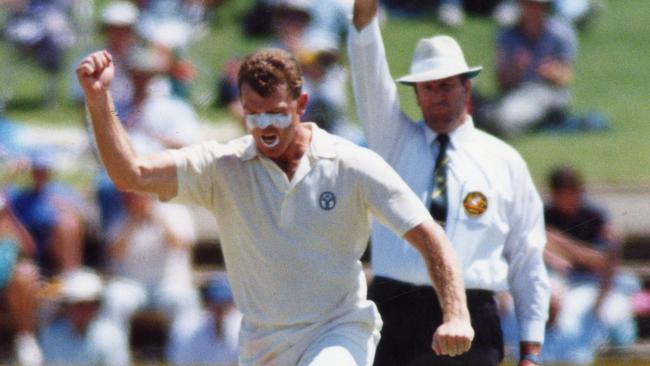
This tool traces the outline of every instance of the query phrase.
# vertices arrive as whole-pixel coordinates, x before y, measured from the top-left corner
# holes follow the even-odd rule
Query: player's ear
[[[300,95],[297,99],[297,113],[302,116],[305,112],[309,98],[308,94],[304,92],[300,94]]]

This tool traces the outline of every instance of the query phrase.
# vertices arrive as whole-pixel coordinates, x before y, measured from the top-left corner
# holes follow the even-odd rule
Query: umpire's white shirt
[[[446,232],[453,244],[463,272],[466,289],[510,290],[515,300],[522,340],[543,342],[549,297],[549,285],[542,254],[546,240],[544,226],[542,203],[530,177],[526,164],[515,150],[503,142],[475,128],[469,116],[464,123],[450,134],[450,144],[447,151],[450,163],[448,170],[448,213],[446,223]],[[401,111],[396,86],[389,72],[379,28],[376,19],[359,33],[353,26],[350,30],[348,46],[357,110],[364,127],[370,148],[378,152],[401,176],[425,204],[429,207],[437,146],[434,142],[436,135],[421,121],[415,123]],[[416,284],[431,284],[425,265],[415,250],[380,224],[373,224],[373,274]],[[473,192],[478,192],[486,198],[487,210],[473,217],[462,202]]]
[[[242,326],[242,360],[244,364],[275,364],[267,362],[293,343],[314,335],[320,329],[333,326],[338,322],[354,322],[366,324],[372,330],[377,329],[381,323],[373,303],[367,300],[365,279],[359,259],[366,247],[370,229],[371,213],[400,236],[419,224],[431,218],[427,210],[399,176],[377,154],[329,134],[310,123],[313,132],[311,144],[292,180],[273,162],[259,153],[251,136],[246,136],[224,144],[208,142],[172,152],[176,161],[178,177],[178,200],[210,208],[217,219],[227,270],[236,304],[245,317]]]

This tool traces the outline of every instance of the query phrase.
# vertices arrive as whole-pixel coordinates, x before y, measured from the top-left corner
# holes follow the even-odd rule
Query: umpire
[[[409,74],[396,80],[413,88],[424,119],[414,123],[401,110],[396,85],[390,74],[376,14],[377,0],[355,0],[353,27],[349,33],[348,48],[358,115],[364,127],[370,148],[378,152],[401,176],[430,209],[433,217],[443,225],[455,248],[463,272],[471,318],[476,334],[470,351],[458,357],[440,356],[431,351],[431,335],[442,320],[440,307],[422,259],[406,242],[376,222],[372,229],[373,256],[372,262],[375,278],[369,289],[369,297],[376,302],[384,322],[374,365],[498,365],[503,358],[503,340],[494,296],[496,292],[510,290],[514,298],[519,326],[521,366],[537,365],[548,315],[549,285],[542,255],[546,240],[542,204],[524,161],[514,149],[502,141],[475,128],[468,110],[473,79],[482,67],[468,67],[461,48],[452,37],[438,36],[420,40],[416,47]]]

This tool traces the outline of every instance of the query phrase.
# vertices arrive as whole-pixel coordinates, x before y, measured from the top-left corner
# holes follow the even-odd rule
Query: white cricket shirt
[[[347,319],[376,325],[374,305],[366,299],[366,286],[360,258],[366,247],[370,230],[371,214],[400,236],[432,216],[394,170],[374,152],[327,133],[310,122],[307,126],[313,131],[311,144],[292,180],[271,160],[259,154],[251,136],[245,136],[225,144],[209,142],[173,151],[178,173],[178,199],[184,202],[204,206],[213,212],[217,220],[228,274],[237,306],[244,316],[244,328],[281,329],[326,321],[362,309],[360,317]]]

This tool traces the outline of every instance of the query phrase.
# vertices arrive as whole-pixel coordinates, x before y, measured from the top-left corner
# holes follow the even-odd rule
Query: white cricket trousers
[[[376,347],[379,340],[379,330],[374,330],[370,335],[364,324],[354,323],[340,325],[326,333],[309,346],[298,362],[298,366],[329,366],[333,365],[346,366],[371,366],[374,359]]]

